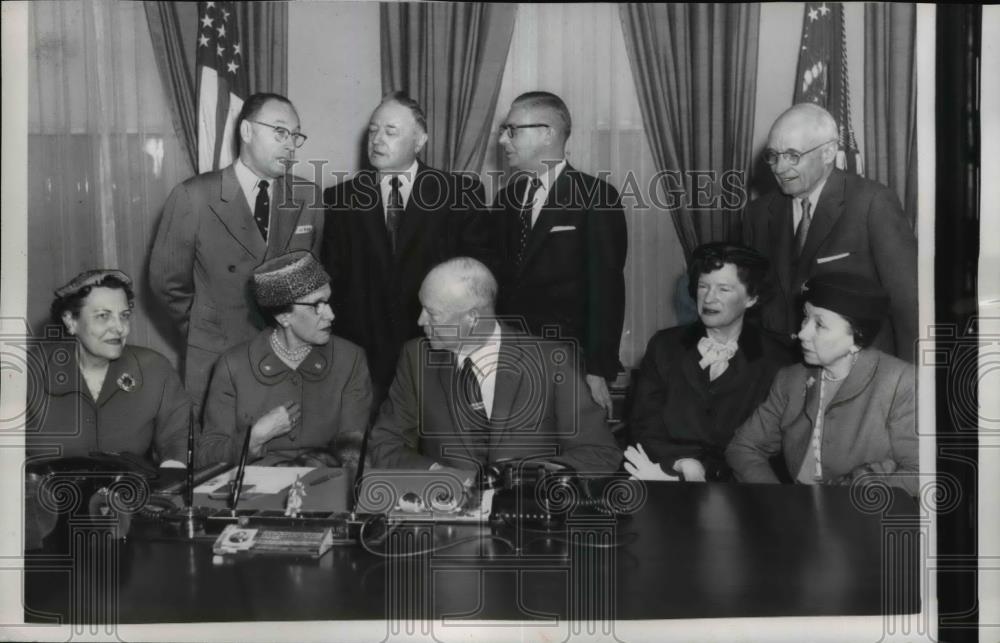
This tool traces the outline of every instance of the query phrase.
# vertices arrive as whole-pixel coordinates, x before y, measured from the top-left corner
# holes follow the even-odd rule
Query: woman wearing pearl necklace
[[[854,274],[831,273],[814,276],[803,286],[804,318],[798,335],[805,363],[779,370],[767,399],[736,432],[725,454],[739,482],[778,482],[767,458],[782,451],[794,481],[805,484],[831,484],[878,483],[901,487],[916,496],[918,489],[918,442],[915,425],[915,367],[870,346],[889,310],[889,295],[871,280]]]
[[[250,434],[248,461],[256,465],[356,466],[361,443],[368,421],[373,397],[365,354],[357,345],[331,334],[335,316],[329,304],[331,294],[330,277],[310,252],[296,251],[267,261],[253,272],[253,293],[258,307],[272,324],[250,341],[230,349],[216,362],[205,407],[204,428],[196,457],[200,465],[221,461],[236,464],[248,430]]]

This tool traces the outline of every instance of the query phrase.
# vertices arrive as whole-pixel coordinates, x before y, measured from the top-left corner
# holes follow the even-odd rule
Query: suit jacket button
[[[236,266],[234,265],[229,265],[228,267],[228,271],[231,273],[235,273],[236,271]]]

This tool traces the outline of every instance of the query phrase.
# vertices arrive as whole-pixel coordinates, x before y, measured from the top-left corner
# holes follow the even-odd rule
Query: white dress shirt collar
[[[379,173],[379,183],[383,206],[383,214],[385,214],[385,208],[388,203],[391,189],[390,182],[393,176],[399,177],[400,181],[400,192],[404,209],[408,203],[414,181],[419,165],[416,159],[408,169],[399,173]]]
[[[534,226],[543,207],[547,200],[549,191],[551,187],[565,169],[568,163],[566,159],[562,159],[551,171],[546,172],[538,177],[541,185],[535,193],[533,201],[531,225]],[[527,197],[531,182],[527,181],[525,185],[525,190],[521,197],[521,203],[523,203]]]
[[[269,198],[273,196],[275,179],[264,177],[259,177],[238,158],[234,161],[233,165],[237,179],[243,193],[246,198],[252,217],[258,192],[259,181],[264,180],[268,181],[268,190]]]
[[[827,181],[828,177],[820,181],[814,189],[807,195],[803,197],[797,197],[793,198],[793,233],[797,228],[802,216],[802,205],[801,201],[804,197],[809,201],[811,214],[814,218],[816,212],[816,208],[822,191]]]
[[[494,321],[494,330],[484,344],[474,348],[463,346],[457,356],[457,369],[461,369],[466,358],[470,358],[480,387],[484,405],[484,409],[488,418],[492,418],[493,404],[495,393],[497,369],[501,344],[501,325]]]

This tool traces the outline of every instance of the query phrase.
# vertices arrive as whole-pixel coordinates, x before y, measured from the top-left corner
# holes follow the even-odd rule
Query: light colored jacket
[[[863,464],[891,459],[896,463],[896,473],[883,477],[886,484],[902,487],[915,496],[918,490],[918,441],[915,423],[915,371],[912,365],[873,348],[861,350],[848,376],[825,410],[821,454],[823,481],[830,481]],[[779,482],[768,462],[769,457],[782,451],[793,479],[801,467],[809,447],[815,421],[816,398],[819,394],[821,368],[797,364],[778,371],[768,397],[736,432],[726,451],[726,458],[739,482]]]

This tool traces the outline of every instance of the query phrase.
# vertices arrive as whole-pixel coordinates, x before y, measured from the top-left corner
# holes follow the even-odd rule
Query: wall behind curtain
[[[548,90],[561,96],[570,108],[573,124],[566,152],[570,164],[589,174],[611,173],[606,179],[621,191],[628,171],[633,173],[644,197],[656,169],[643,127],[639,105],[621,31],[617,5],[520,4],[493,129],[502,122],[512,100],[525,90]],[[656,330],[677,324],[672,302],[674,284],[684,270],[684,256],[668,211],[651,206],[643,207],[633,199],[624,199],[629,236],[629,249],[626,267],[626,310],[620,353],[625,369],[637,367],[650,337]],[[487,150],[484,177],[488,190],[492,185],[487,173],[504,170],[502,155],[495,136]]]
[[[193,174],[174,129],[152,51],[143,4],[97,0],[85,3],[69,2],[30,3],[29,21],[29,217],[28,320],[35,332],[46,321],[54,289],[82,270],[98,267],[119,267],[135,280],[137,305],[129,343],[151,347],[177,359],[171,344],[172,330],[164,326],[147,288],[148,254],[163,203],[172,186]]]

